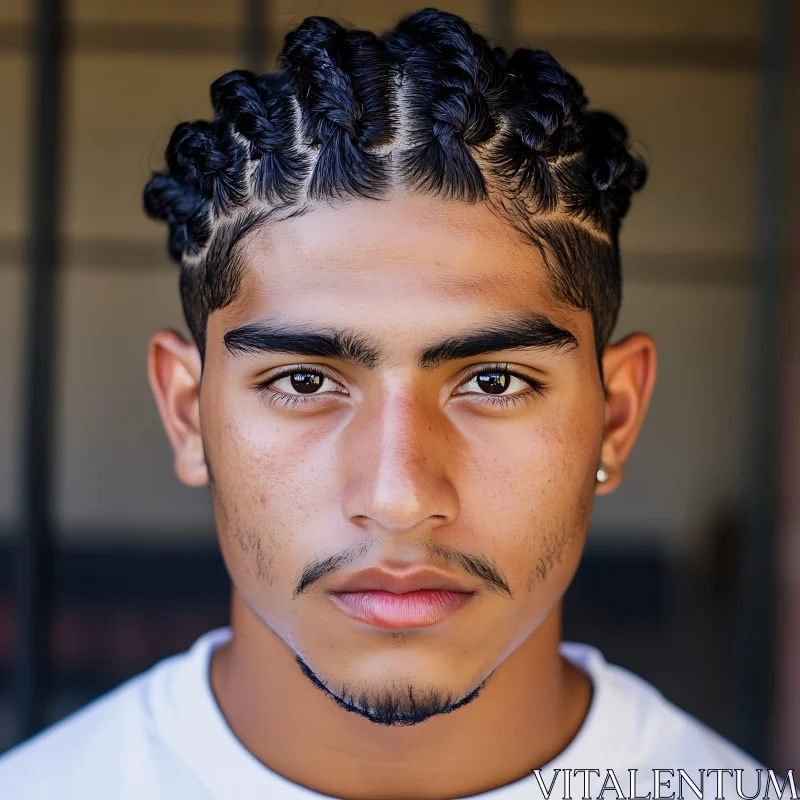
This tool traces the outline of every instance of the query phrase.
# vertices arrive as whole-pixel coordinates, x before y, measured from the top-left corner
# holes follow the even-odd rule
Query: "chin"
[[[431,656],[421,662],[404,653],[387,659],[385,654],[353,663],[349,667],[332,669],[297,656],[296,661],[304,676],[341,708],[382,726],[408,726],[420,724],[435,717],[454,712],[478,698],[490,674],[476,681],[465,674],[463,663],[454,669],[449,667],[449,660]]]

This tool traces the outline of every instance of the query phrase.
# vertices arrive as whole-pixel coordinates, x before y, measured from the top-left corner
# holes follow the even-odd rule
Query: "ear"
[[[162,422],[175,454],[175,471],[180,480],[190,486],[202,486],[208,484],[208,473],[205,459],[200,426],[199,393],[202,365],[198,349],[175,331],[161,330],[150,339],[148,355],[148,377],[160,414]]]
[[[636,441],[648,408],[656,377],[656,345],[651,337],[642,333],[634,333],[615,344],[607,346],[602,357],[605,388],[605,422],[601,458],[602,463],[609,473],[609,479],[604,483],[596,485],[595,494],[602,495],[614,491],[622,481],[624,465]]]

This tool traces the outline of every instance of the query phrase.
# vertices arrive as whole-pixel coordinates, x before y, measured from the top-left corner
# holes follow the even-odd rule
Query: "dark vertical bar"
[[[18,658],[17,695],[20,738],[26,738],[39,730],[44,723],[44,709],[49,673],[49,637],[53,586],[52,473],[52,446],[54,398],[54,343],[58,249],[58,216],[62,33],[62,0],[36,0],[32,55],[31,206],[29,223],[26,350],[24,359],[23,438],[21,443],[22,523],[17,576],[18,626]]]
[[[788,239],[784,297],[784,348],[781,379],[782,410],[780,446],[781,450],[779,487],[780,498],[776,548],[776,583],[777,661],[774,679],[775,687],[770,743],[771,765],[784,773],[800,764],[800,614],[800,413],[800,262],[800,228],[788,222],[800,219],[800,6],[795,3],[791,5],[787,42],[786,141],[788,150],[787,171],[786,235]]]
[[[514,45],[513,10],[513,0],[486,0],[487,22],[487,33],[489,38],[496,43],[508,49],[513,49]]]
[[[758,161],[756,205],[756,256],[753,266],[754,311],[752,320],[749,374],[753,401],[749,455],[750,490],[742,557],[738,666],[738,743],[759,759],[766,759],[768,724],[773,700],[771,686],[775,654],[774,611],[775,542],[777,525],[779,429],[783,264],[785,256],[785,167],[787,154],[784,136],[789,0],[766,0]]]
[[[242,39],[242,54],[245,68],[257,74],[261,74],[264,70],[265,57],[268,44],[267,39],[266,14],[268,0],[244,0]]]

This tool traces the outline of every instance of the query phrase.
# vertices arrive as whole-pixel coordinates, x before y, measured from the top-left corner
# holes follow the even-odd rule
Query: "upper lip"
[[[370,568],[355,573],[331,589],[334,592],[386,591],[398,594],[422,590],[435,590],[468,593],[475,591],[455,578],[429,568],[416,569],[412,572],[397,573],[378,568]]]

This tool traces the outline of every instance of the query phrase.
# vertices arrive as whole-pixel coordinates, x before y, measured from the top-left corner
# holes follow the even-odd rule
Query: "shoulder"
[[[747,753],[704,723],[666,698],[651,686],[652,694],[646,695],[641,710],[641,725],[640,760],[650,769],[662,768],[720,769],[743,769],[748,772],[764,767]],[[637,682],[643,680],[634,675]]]
[[[562,654],[590,675],[595,688],[596,704],[594,699],[589,719],[599,734],[611,735],[619,745],[617,753],[621,768],[662,769],[743,769],[747,772],[764,767],[748,754],[695,717],[669,700],[649,682],[625,668],[608,662],[598,649],[586,645],[571,642],[562,644]]]
[[[171,679],[182,666],[185,655],[179,654],[160,662],[74,713],[0,756],[0,785],[8,796],[20,800],[57,796],[63,800],[85,800],[89,798],[114,797],[123,800],[186,796],[177,792],[178,786],[185,791],[188,782],[194,782],[191,775],[178,775],[180,767],[169,752],[160,731],[154,706],[159,702],[163,684]],[[202,798],[202,788],[198,785],[194,797]]]

